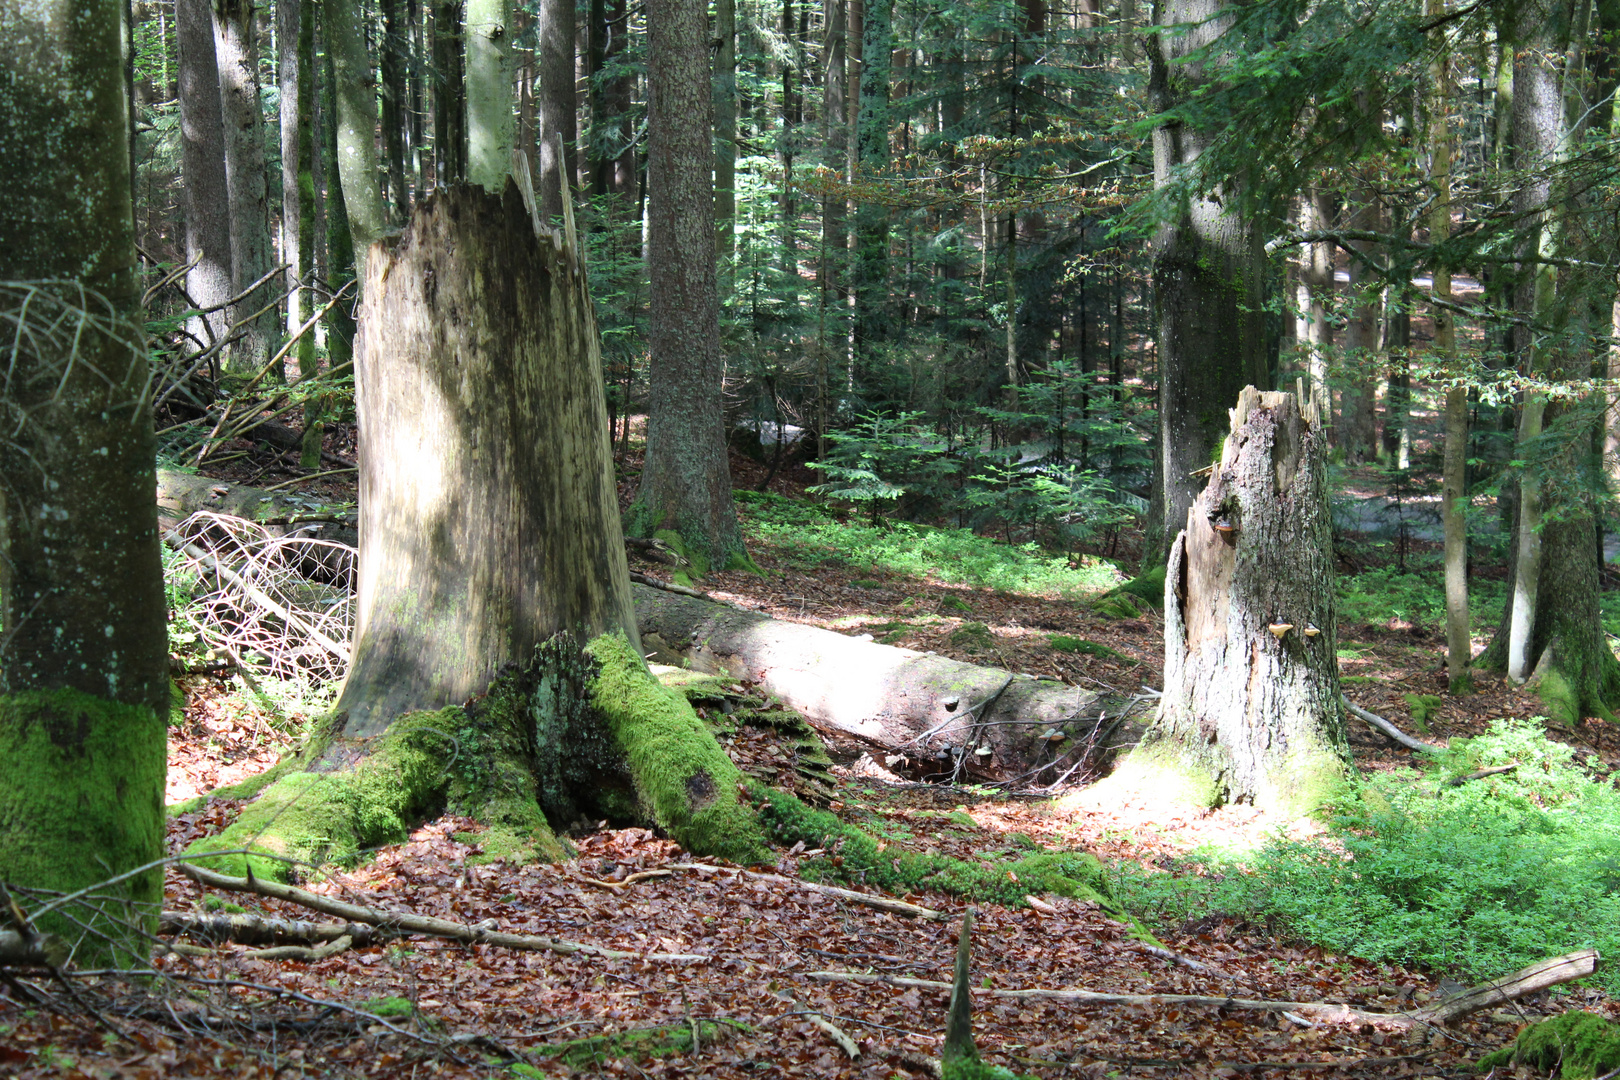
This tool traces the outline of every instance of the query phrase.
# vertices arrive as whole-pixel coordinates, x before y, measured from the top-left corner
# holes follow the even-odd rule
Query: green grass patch
[[[1139,918],[1175,921],[1213,911],[1269,922],[1286,932],[1348,956],[1440,970],[1472,982],[1505,974],[1541,959],[1588,947],[1614,956],[1620,948],[1620,794],[1610,782],[1593,779],[1568,747],[1545,738],[1541,721],[1501,720],[1476,739],[1456,740],[1421,773],[1381,774],[1349,787],[1325,843],[1277,841],[1245,859],[1204,854],[1196,878],[1147,873],[1123,865],[1116,869],[1115,893]],[[1451,787],[1444,780],[1510,761],[1520,763],[1516,770]],[[1620,991],[1620,972],[1602,970],[1594,980],[1611,994]]]
[[[750,543],[772,549],[776,561],[805,570],[828,565],[845,565],[872,573],[883,573],[1037,596],[1072,597],[1102,592],[1121,583],[1123,577],[1115,566],[1099,559],[1076,568],[1067,556],[1050,556],[1034,544],[1011,545],[978,535],[968,529],[941,528],[905,522],[876,525],[854,519],[842,522],[830,508],[769,493],[737,491],[735,496]]]

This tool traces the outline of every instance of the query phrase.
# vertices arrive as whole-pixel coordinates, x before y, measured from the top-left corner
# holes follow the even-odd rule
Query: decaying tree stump
[[[1159,715],[1141,743],[1111,779],[1113,783],[1176,796],[1179,801],[1207,807],[1235,801],[1300,812],[1314,808],[1343,777],[1349,758],[1336,656],[1336,612],[1325,460],[1326,444],[1315,407],[1290,393],[1261,392],[1249,386],[1240,395],[1220,457],[1171,549],[1166,580],[1164,689]]]

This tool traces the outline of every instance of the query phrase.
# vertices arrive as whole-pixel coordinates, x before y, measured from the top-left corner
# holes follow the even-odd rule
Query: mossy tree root
[[[190,855],[245,849],[249,855],[222,855],[199,861],[215,870],[287,880],[293,865],[354,862],[368,848],[404,840],[413,824],[435,813],[452,812],[477,819],[489,828],[480,836],[485,858],[560,860],[569,852],[551,829],[586,816],[654,825],[694,853],[749,863],[767,856],[760,826],[739,795],[742,776],[680,694],[660,686],[622,634],[603,635],[584,645],[566,633],[542,644],[528,664],[501,672],[485,694],[466,705],[398,716],[378,737],[345,739],[342,713],[324,719],[300,753],[253,781],[215,794],[254,799],[223,833],[194,843]]]

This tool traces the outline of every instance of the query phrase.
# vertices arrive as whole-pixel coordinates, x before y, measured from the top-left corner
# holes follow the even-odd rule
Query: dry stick
[[[1487,768],[1459,776],[1453,777],[1446,781],[1445,786],[1452,787],[1458,787],[1468,782],[1504,773],[1515,771],[1519,766],[1518,761],[1509,764]]]
[[[787,1002],[813,1025],[826,1034],[853,1060],[861,1056],[859,1047],[849,1035],[832,1023],[820,1012],[810,1009],[791,997],[786,997]]]
[[[774,874],[719,867],[705,864],[673,864],[667,869],[708,874],[727,873],[756,880],[791,886],[857,903],[890,913],[934,921],[945,921],[946,914],[937,910],[882,896],[794,879]]]
[[[530,935],[504,933],[433,917],[401,912],[389,912],[348,903],[261,878],[237,878],[204,869],[192,863],[180,862],[177,868],[200,883],[228,891],[252,893],[289,902],[342,919],[404,933],[442,938],[468,944],[484,944],[517,950],[550,952],[555,954],[592,956],[607,959],[641,959],[671,962],[706,962],[712,958],[706,955],[670,953],[637,953]]]
[[[588,877],[583,878],[587,883],[619,892],[640,881],[668,877],[672,875],[673,871],[666,869],[643,871],[630,874],[621,881],[613,881]]]
[[[648,575],[633,571],[629,575],[631,581],[651,587],[676,594],[706,600],[713,600],[706,594],[696,590],[671,583],[663,582]]]
[[[1326,1022],[1345,1023],[1382,1023],[1406,1026],[1448,1023],[1467,1014],[1594,974],[1600,957],[1596,950],[1585,950],[1550,959],[1446,999],[1438,1004],[1412,1013],[1390,1014],[1358,1010],[1342,1003],[1294,1002],[1200,995],[1168,994],[1119,994],[1067,989],[990,990],[993,997],[1020,999],[1042,999],[1106,1005],[1151,1005],[1176,1004],[1274,1012],[1289,1012]],[[808,977],[819,981],[893,985],[902,987],[951,991],[951,983],[894,976],[825,971],[808,973]]]
[[[327,943],[346,936],[363,947],[382,935],[372,925],[349,922],[317,922],[268,918],[252,913],[228,914],[204,914],[166,910],[160,916],[158,931],[160,935],[184,935],[213,943],[226,942],[259,946],[271,945]]]
[[[1352,714],[1403,746],[1417,752],[1428,753],[1440,753],[1442,748],[1426,743],[1407,735],[1389,721],[1371,712],[1356,705],[1345,696],[1344,702]]]
[[[327,477],[359,471],[357,466],[343,468],[333,469],[297,477],[271,485],[266,486],[263,490],[270,491],[275,491],[303,484]]]
[[[245,956],[250,959],[278,961],[283,960],[293,960],[311,963],[319,962],[346,951],[352,946],[353,942],[349,936],[345,935],[318,947],[290,945],[274,947],[250,951]]]

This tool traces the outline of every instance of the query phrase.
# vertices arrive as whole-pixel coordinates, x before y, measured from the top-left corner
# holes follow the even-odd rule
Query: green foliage
[[[1592,1013],[1577,1010],[1535,1023],[1521,1031],[1510,1045],[1483,1056],[1475,1067],[1480,1072],[1507,1067],[1524,1066],[1543,1071],[1558,1070],[1559,1080],[1590,1080],[1599,1075],[1609,1075],[1620,1068],[1620,1028],[1605,1018]]]
[[[779,561],[802,568],[838,564],[911,577],[1033,595],[1071,597],[1100,591],[1119,583],[1120,575],[1111,564],[1098,560],[1075,565],[1067,558],[1044,555],[1035,544],[1009,545],[960,528],[941,528],[896,521],[885,527],[840,520],[833,510],[771,494],[739,491],[735,494],[749,541],[776,548]]]
[[[1276,841],[1244,861],[1207,854],[1203,876],[1177,879],[1121,871],[1118,888],[1127,906],[1144,917],[1170,917],[1211,910],[1267,920],[1289,933],[1342,953],[1408,965],[1423,965],[1475,980],[1500,975],[1549,956],[1591,946],[1609,954],[1620,946],[1620,794],[1611,783],[1589,777],[1568,747],[1545,738],[1538,721],[1500,720],[1477,738],[1456,741],[1430,765],[1431,773],[1384,774],[1363,780],[1346,792],[1326,842]],[[1517,769],[1450,787],[1443,780],[1513,761]],[[1600,972],[1596,981],[1612,993],[1620,987],[1620,975]]]
[[[1429,627],[1443,626],[1445,617],[1443,571],[1437,563],[1423,565],[1413,559],[1414,571],[1404,573],[1392,566],[1366,570],[1359,574],[1341,576],[1338,581],[1338,612],[1341,623],[1385,623],[1393,620]],[[1475,626],[1490,626],[1500,619],[1504,601],[1503,582],[1476,577],[1469,582],[1470,618]]]
[[[1048,645],[1056,651],[1074,654],[1094,655],[1101,658],[1116,660],[1128,664],[1135,663],[1132,659],[1104,645],[1068,635],[1055,634],[1048,637]]]

